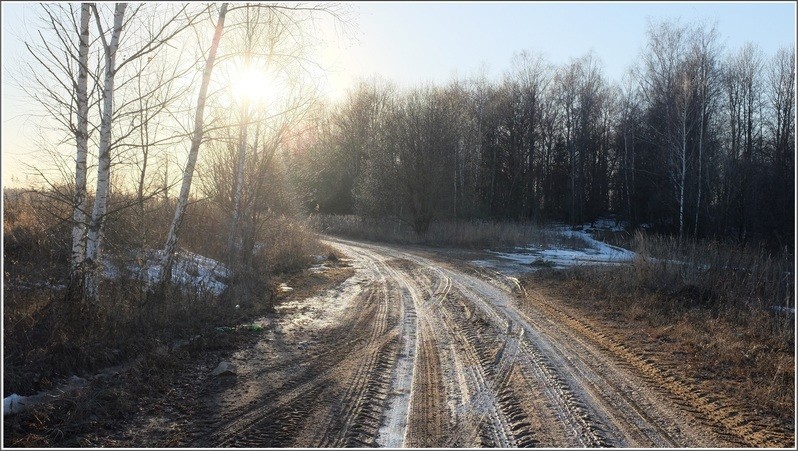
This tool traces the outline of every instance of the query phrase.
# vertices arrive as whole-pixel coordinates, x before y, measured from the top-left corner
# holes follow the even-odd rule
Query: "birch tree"
[[[676,221],[679,235],[683,237],[684,231],[687,168],[688,154],[688,138],[693,126],[692,118],[693,88],[695,78],[687,61],[687,50],[688,28],[679,24],[665,22],[649,28],[648,52],[644,56],[644,71],[637,76],[649,107],[649,126],[650,138],[663,154],[668,168],[667,176],[671,183],[671,195],[674,200]]]
[[[94,15],[104,51],[105,59],[105,65],[103,85],[103,94],[102,117],[100,127],[97,182],[95,200],[90,221],[88,226],[86,250],[86,263],[88,267],[86,271],[84,287],[89,301],[96,304],[99,300],[98,282],[99,276],[99,264],[103,227],[106,217],[107,205],[110,188],[111,146],[111,133],[114,102],[114,86],[116,71],[116,55],[122,30],[127,3],[118,3],[115,7],[114,17],[110,40],[107,40],[96,5],[92,5]]]
[[[691,74],[685,71],[681,74],[681,78],[677,93],[677,99],[675,103],[676,115],[675,135],[670,147],[672,148],[671,152],[672,162],[671,177],[676,187],[676,192],[678,207],[678,227],[680,239],[684,236],[685,194],[687,171],[688,147],[688,136],[692,129],[691,114],[691,108],[693,101],[693,86],[694,80]]]
[[[224,27],[228,4],[223,2],[220,7],[213,37],[204,69],[198,97],[194,120],[194,125],[190,147],[175,212],[164,247],[164,261],[159,283],[171,282],[173,265],[179,236],[186,209],[200,146],[202,142],[204,133],[204,114],[208,93],[208,89]]]
[[[713,106],[717,98],[718,60],[719,49],[717,42],[717,30],[713,27],[708,29],[700,28],[695,31],[692,37],[690,56],[697,68],[696,78],[696,93],[699,111],[698,140],[696,199],[694,226],[694,236],[698,236],[704,179],[704,151],[708,125],[712,122],[711,116],[714,110]]]
[[[75,87],[77,108],[77,114],[75,130],[76,150],[75,179],[73,214],[71,264],[70,273],[71,285],[78,282],[79,274],[78,266],[83,263],[86,253],[86,203],[87,163],[89,136],[88,126],[89,102],[88,94],[89,46],[91,7],[89,3],[82,3],[81,8],[78,51],[78,79]]]
[[[35,168],[50,186],[48,195],[69,205],[70,213],[68,220],[72,224],[69,264],[69,279],[70,293],[74,293],[83,282],[81,273],[82,263],[85,257],[87,213],[87,164],[92,126],[89,116],[91,107],[98,101],[94,88],[96,80],[95,60],[91,52],[90,28],[92,13],[90,3],[77,5],[47,4],[41,6],[41,25],[35,38],[25,40],[25,46],[31,59],[22,63],[16,81],[28,95],[44,112],[43,126],[56,133],[49,134],[64,143],[74,140],[72,166],[74,173],[67,166],[61,170],[67,182],[65,190],[49,179],[40,167]]]

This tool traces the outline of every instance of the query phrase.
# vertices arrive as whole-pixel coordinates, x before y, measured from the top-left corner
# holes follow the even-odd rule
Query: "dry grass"
[[[794,314],[775,307],[795,307],[792,255],[774,255],[757,248],[745,248],[715,243],[689,243],[666,237],[639,235],[635,236],[634,250],[639,253],[632,264],[609,267],[579,267],[561,271],[543,271],[527,276],[525,283],[543,287],[570,305],[577,308],[587,317],[600,318],[630,343],[643,343],[679,362],[694,379],[714,384],[754,408],[791,422],[794,417],[794,367],[795,363]]]
[[[327,247],[323,246],[309,226],[292,218],[284,217],[276,217],[271,221],[260,231],[257,256],[262,259],[272,273],[291,273],[306,268],[314,262],[314,256],[321,255],[328,255],[330,251]]]
[[[498,249],[529,245],[543,247],[564,246],[574,248],[583,248],[587,245],[582,239],[566,237],[533,223],[525,222],[478,220],[465,221],[443,220],[433,222],[425,234],[417,235],[410,226],[397,221],[368,219],[353,215],[315,215],[309,220],[311,228],[321,233],[368,240],[409,244],[418,244],[467,248],[487,248]]]
[[[209,326],[239,324],[263,313],[243,313],[239,310],[217,310],[207,309],[206,314],[220,313],[221,317],[197,319],[183,318],[183,322],[176,322],[177,327],[185,327],[190,324],[202,325],[183,347],[159,346],[157,350],[146,353],[119,372],[106,373],[99,377],[89,378],[89,388],[65,394],[53,402],[38,405],[29,411],[7,418],[4,424],[4,446],[25,447],[96,447],[119,446],[115,440],[121,434],[129,433],[131,423],[136,424],[135,417],[143,415],[157,415],[152,405],[166,395],[175,401],[176,408],[187,415],[196,412],[203,400],[195,393],[203,393],[206,380],[202,376],[221,360],[229,360],[232,353],[245,346],[253,346],[259,339],[259,332],[240,329],[236,332]],[[275,302],[300,299],[337,285],[352,275],[353,270],[344,264],[328,261],[329,270],[322,272],[297,272],[286,275],[284,281],[294,288],[293,292],[276,294]],[[167,345],[171,342],[160,340]],[[169,320],[165,317],[159,321]]]
[[[292,218],[277,216],[267,219],[258,238],[260,250],[253,256],[252,271],[236,276],[221,297],[198,289],[170,286],[153,292],[124,270],[118,279],[102,281],[100,305],[88,306],[68,299],[65,286],[68,273],[70,231],[69,210],[65,205],[40,194],[5,193],[4,204],[4,397],[14,393],[25,396],[58,388],[69,375],[89,376],[109,366],[138,361],[120,380],[93,381],[90,389],[65,396],[8,419],[4,424],[5,446],[91,446],[77,437],[116,423],[121,418],[131,415],[135,398],[157,395],[164,380],[185,362],[179,353],[158,351],[200,336],[187,348],[200,352],[231,347],[231,336],[214,332],[218,326],[233,326],[273,311],[279,277],[286,273],[297,277],[315,260],[314,255],[328,255],[331,251],[322,245],[314,233]],[[123,262],[131,258],[131,250],[161,248],[175,207],[171,201],[149,200],[144,205],[122,210],[108,220],[104,254],[121,267]],[[211,203],[197,202],[189,206],[180,244],[182,248],[224,262],[227,220]]]
[[[276,283],[274,277],[282,273],[298,272],[312,264],[315,255],[326,255],[330,253],[307,228],[289,217],[276,217],[266,220],[260,238],[262,246],[253,258],[252,270],[231,280],[231,287],[220,297],[200,290],[172,287],[152,292],[139,281],[123,273],[118,280],[106,280],[101,284],[101,304],[87,309],[67,299],[66,284],[69,256],[70,227],[68,222],[69,212],[59,203],[41,195],[12,193],[5,196],[4,237],[4,330],[5,396],[15,393],[25,396],[52,387],[58,379],[124,361],[182,337],[192,336],[211,327],[234,324],[245,318],[260,315],[272,310]],[[122,261],[130,258],[130,250],[146,246],[157,248],[161,246],[171,218],[172,203],[152,199],[141,209],[135,207],[119,212],[108,225],[105,254],[113,260]],[[209,203],[191,204],[181,242],[188,250],[217,259],[223,258],[226,221]]]

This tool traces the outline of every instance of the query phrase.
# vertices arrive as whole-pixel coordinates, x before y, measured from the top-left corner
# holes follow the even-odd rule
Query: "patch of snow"
[[[289,286],[285,283],[281,283],[279,286],[279,290],[282,292],[288,292],[293,291],[293,288]]]
[[[476,260],[471,262],[478,265],[511,270],[503,272],[528,272],[542,267],[563,268],[576,265],[591,264],[614,264],[628,262],[634,259],[635,253],[629,250],[607,244],[592,237],[586,230],[573,230],[566,226],[558,226],[554,228],[554,232],[565,238],[577,239],[587,245],[583,248],[556,247],[550,248],[543,248],[535,246],[516,247],[515,252],[504,252],[488,251],[503,260],[512,263],[514,267],[491,260]]]
[[[215,260],[190,252],[181,250],[175,258],[172,273],[173,282],[179,285],[210,291],[218,295],[227,287],[227,281],[231,274],[226,266]],[[145,250],[139,252],[124,265],[124,270],[133,277],[151,284],[160,277],[163,265],[164,256],[162,250]],[[106,278],[115,279],[120,278],[122,271],[115,264],[108,259],[104,260],[104,273]]]
[[[9,396],[4,398],[3,405],[3,416],[6,416],[22,412],[38,404],[56,399],[63,394],[82,389],[88,386],[88,380],[73,375],[63,384],[58,388],[29,396],[21,396],[14,393]]]
[[[24,410],[28,407],[27,397],[14,394],[12,394],[4,399],[3,406],[3,415],[5,416],[18,413]]]
[[[357,273],[346,280],[338,286],[312,297],[285,302],[274,307],[279,315],[273,327],[278,330],[286,330],[299,328],[311,331],[325,328],[337,324],[338,319],[346,309],[352,307],[352,302],[362,292],[363,288],[374,276],[371,269],[358,264],[353,266]]]

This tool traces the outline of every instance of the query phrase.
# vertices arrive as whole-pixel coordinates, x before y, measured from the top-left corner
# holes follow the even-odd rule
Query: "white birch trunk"
[[[698,181],[694,232],[694,236],[698,237],[699,220],[701,203],[702,187],[702,164],[704,121],[704,117],[706,113],[706,88],[702,95],[702,108],[700,122],[698,149]]]
[[[100,264],[101,246],[103,227],[107,210],[107,202],[110,189],[110,151],[114,87],[116,53],[122,28],[126,3],[118,3],[115,8],[113,29],[110,42],[106,43],[102,30],[99,17],[95,8],[95,15],[105,50],[105,67],[103,93],[103,105],[100,132],[97,184],[96,192],[91,221],[88,228],[86,252],[86,262],[91,266],[87,269],[85,286],[87,298],[93,303],[97,303],[99,294],[98,289],[98,281],[100,273]]]
[[[164,248],[164,262],[159,283],[171,282],[174,257],[191,186],[199,149],[203,136],[204,112],[208,88],[218,48],[223,30],[228,4],[223,2],[220,9],[215,31],[203,73],[195,116],[195,121],[191,145],[185,169],[183,173],[183,179],[174,217],[170,228]]]
[[[77,122],[75,134],[76,140],[75,191],[74,195],[71,263],[71,279],[75,280],[80,276],[78,268],[84,262],[86,251],[86,223],[87,219],[86,208],[87,161],[88,143],[88,65],[89,43],[89,24],[91,17],[91,8],[89,3],[82,3],[81,8],[78,54],[78,77],[76,89],[77,105]]]
[[[246,98],[242,100],[242,122],[239,137],[237,160],[233,198],[233,208],[231,218],[231,222],[227,246],[228,258],[231,264],[237,261],[238,248],[237,241],[238,231],[241,213],[241,197],[243,189],[244,177],[244,170],[246,158],[246,151],[249,114],[248,115],[249,106]]]
[[[680,168],[679,191],[679,234],[680,238],[683,238],[684,232],[684,200],[686,172],[686,117],[683,117],[682,124],[682,138],[680,160],[681,167]]]

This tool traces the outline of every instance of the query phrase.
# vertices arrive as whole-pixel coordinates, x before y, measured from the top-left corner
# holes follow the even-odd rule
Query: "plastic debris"
[[[3,415],[6,416],[12,414],[18,413],[24,410],[28,406],[27,397],[18,395],[16,393],[4,398],[3,409]]]
[[[232,363],[223,361],[213,370],[212,375],[215,376],[226,376],[231,375],[235,376],[237,369]]]

